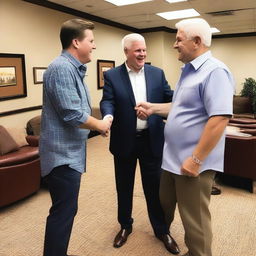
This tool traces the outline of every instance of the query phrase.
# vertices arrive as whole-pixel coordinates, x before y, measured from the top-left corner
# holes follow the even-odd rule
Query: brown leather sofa
[[[5,206],[19,200],[24,198],[31,194],[36,192],[40,187],[40,162],[38,150],[38,137],[34,136],[28,136],[26,137],[28,145],[20,147],[18,150],[4,154],[5,155],[0,155],[0,207]]]

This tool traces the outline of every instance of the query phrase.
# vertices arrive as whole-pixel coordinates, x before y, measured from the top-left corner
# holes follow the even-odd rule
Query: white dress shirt
[[[147,101],[146,86],[146,82],[145,78],[144,67],[138,72],[135,72],[128,67],[126,63],[125,63],[130,80],[132,87],[136,103],[136,104]],[[137,125],[136,129],[138,130],[142,130],[147,128],[147,121],[145,120],[140,120],[138,117],[137,119]]]

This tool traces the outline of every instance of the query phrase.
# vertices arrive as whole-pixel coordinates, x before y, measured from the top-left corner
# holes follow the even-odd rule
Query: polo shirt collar
[[[204,63],[210,58],[212,57],[211,51],[209,49],[208,51],[201,55],[196,58],[189,63],[194,67],[195,70],[199,69],[200,66]]]

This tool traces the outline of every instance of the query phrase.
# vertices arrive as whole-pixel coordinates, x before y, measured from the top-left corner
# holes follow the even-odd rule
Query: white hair
[[[133,33],[129,34],[123,37],[122,41],[122,45],[123,49],[128,48],[128,49],[130,48],[132,43],[137,41],[141,41],[145,43],[145,38],[141,35],[136,33]]]
[[[212,46],[211,45],[211,41],[212,35],[211,29],[209,25],[204,19],[200,18],[192,18],[190,19],[186,19],[182,20],[175,24],[175,27],[179,30],[183,31],[188,39],[191,39],[197,36],[201,39],[203,44],[208,47]]]

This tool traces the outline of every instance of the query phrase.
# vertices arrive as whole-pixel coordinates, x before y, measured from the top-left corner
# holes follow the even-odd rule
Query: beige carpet
[[[134,231],[131,235],[126,245],[118,249],[112,248],[112,241],[119,228],[116,219],[116,197],[114,181],[112,156],[108,150],[108,139],[97,136],[89,140],[88,149],[87,173],[83,175],[79,203],[79,213],[76,217],[68,253],[83,256],[144,256],[166,256],[171,254],[166,251],[160,241],[156,239],[153,235],[146,211],[144,196],[142,192],[139,172],[137,172],[134,200],[134,207],[133,216],[135,220],[134,225]],[[222,186],[222,194],[218,196],[213,196],[211,203],[214,236],[213,251],[213,256],[256,256],[256,195],[240,189]],[[44,236],[45,219],[50,205],[50,199],[47,190],[41,189],[38,193],[18,203],[0,210],[0,256],[42,256],[42,248]],[[183,240],[184,233],[178,212],[172,227],[172,234],[180,246],[182,253],[187,252]]]

